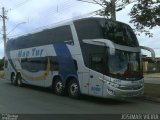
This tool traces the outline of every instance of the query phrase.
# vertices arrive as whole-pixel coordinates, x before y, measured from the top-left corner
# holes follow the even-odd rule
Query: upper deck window
[[[32,34],[28,34],[28,35],[17,38],[13,40],[14,46],[13,45],[14,49],[13,47],[14,51],[16,49],[20,49],[33,47],[46,45],[51,44],[53,44],[55,42],[66,42],[64,43],[72,45],[74,44],[72,34],[71,29],[69,25],[64,25],[66,26],[62,26],[54,28],[43,30],[43,31]]]
[[[94,18],[90,18],[92,19],[87,19],[79,20],[74,22],[76,29],[79,40],[82,41],[84,39],[108,39],[117,44],[128,46],[134,47],[139,46],[137,39],[134,33],[131,28],[127,25],[119,22],[116,22],[109,20],[101,18],[98,19]]]
[[[119,22],[115,22],[109,21],[102,27],[102,29],[103,33],[105,39],[106,38],[117,44],[128,46],[134,47],[139,46],[138,43],[136,36],[132,30],[130,26],[127,25]]]

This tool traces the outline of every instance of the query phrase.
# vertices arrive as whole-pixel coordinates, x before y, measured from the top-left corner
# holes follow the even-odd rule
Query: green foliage
[[[3,70],[4,62],[4,58],[2,59],[0,59],[0,70]]]
[[[4,78],[4,71],[0,71],[0,78]]]
[[[123,9],[129,4],[134,2],[135,3],[130,12],[131,19],[130,23],[133,23],[135,28],[134,29],[134,30],[138,36],[142,32],[146,34],[147,36],[152,37],[153,34],[148,30],[146,30],[146,26],[147,27],[150,29],[151,29],[156,26],[160,26],[160,0],[115,0],[109,1],[105,0],[91,0],[93,1],[88,3],[97,4],[99,5],[103,8],[97,12],[98,15],[108,17],[106,18],[112,17],[111,14],[113,12],[117,12]],[[116,8],[114,11],[113,8],[113,1],[116,7]],[[88,1],[80,0],[79,1],[87,2]]]
[[[156,0],[139,0],[138,3],[134,4],[134,5],[131,10],[130,14],[131,18],[131,21],[130,22],[134,24],[136,31],[141,32],[146,32],[144,33],[150,37],[152,37],[152,35],[149,31],[145,30],[145,27],[147,27],[151,29],[157,25],[159,25],[160,27],[160,19],[159,21],[160,17],[160,0],[154,1]]]
[[[100,5],[102,8],[102,9],[97,12],[97,15],[103,16],[108,18],[113,16],[110,15],[112,14],[111,13],[113,10],[113,3],[112,5],[113,0],[112,1],[102,0],[92,0],[93,2],[92,3]],[[119,11],[125,8],[125,6],[129,4],[131,2],[128,0],[114,0],[115,4],[114,2],[116,8],[115,9],[114,11],[117,12],[115,11]]]

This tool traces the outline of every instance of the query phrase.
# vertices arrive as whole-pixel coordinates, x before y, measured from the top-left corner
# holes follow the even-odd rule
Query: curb
[[[145,100],[151,101],[154,102],[160,103],[160,98],[148,96],[147,95],[143,95],[141,98]]]
[[[160,78],[160,76],[151,76],[149,77],[144,77],[147,78]]]

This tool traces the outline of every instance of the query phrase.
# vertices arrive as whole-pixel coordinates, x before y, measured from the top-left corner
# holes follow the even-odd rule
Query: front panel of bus
[[[78,21],[77,19],[74,23],[82,52],[82,54],[85,66],[89,69],[90,78],[88,87],[89,91],[88,95],[89,94],[97,96],[110,97],[116,96],[121,97],[127,97],[138,96],[143,94],[143,78],[141,62],[141,55],[139,45],[136,37],[131,28],[127,25],[119,22],[115,22],[101,18],[90,18]],[[114,48],[114,53],[111,53],[111,47],[110,49],[111,44],[106,45],[105,40],[110,42]]]

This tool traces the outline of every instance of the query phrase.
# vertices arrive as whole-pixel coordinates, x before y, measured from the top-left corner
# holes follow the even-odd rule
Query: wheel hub
[[[60,82],[61,81],[57,82],[56,86],[56,90],[57,92],[61,92],[63,87],[62,83]]]
[[[72,84],[70,90],[71,94],[74,95],[78,92],[78,88],[77,84]]]

